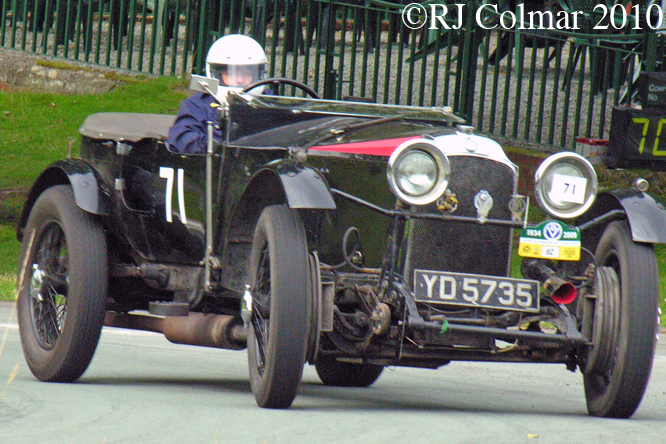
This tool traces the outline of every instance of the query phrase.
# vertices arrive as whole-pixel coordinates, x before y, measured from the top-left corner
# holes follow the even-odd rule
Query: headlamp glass
[[[428,154],[419,150],[409,151],[399,159],[396,169],[397,186],[406,194],[417,197],[426,194],[431,191],[436,184],[438,173],[437,165],[434,159]]]

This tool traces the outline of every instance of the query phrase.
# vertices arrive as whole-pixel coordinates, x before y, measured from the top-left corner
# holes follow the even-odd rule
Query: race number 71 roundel
[[[548,259],[576,261],[580,259],[580,251],[581,245],[579,228],[574,227],[570,227],[563,223],[558,221],[546,221],[534,227],[526,228],[522,229],[519,244],[519,255],[523,257],[528,257]]]

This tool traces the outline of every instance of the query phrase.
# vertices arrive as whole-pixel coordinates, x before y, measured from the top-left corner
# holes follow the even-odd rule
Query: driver
[[[206,75],[220,81],[216,96],[224,105],[228,91],[240,91],[245,87],[263,78],[264,71],[267,60],[263,48],[252,38],[242,35],[227,35],[214,42],[207,55],[206,62]],[[185,153],[205,153],[207,144],[207,122],[216,120],[217,100],[210,94],[197,92],[183,101],[180,106],[174,125],[170,128],[167,141],[170,147],[174,151]],[[213,135],[217,140],[222,137],[221,130],[215,127]]]

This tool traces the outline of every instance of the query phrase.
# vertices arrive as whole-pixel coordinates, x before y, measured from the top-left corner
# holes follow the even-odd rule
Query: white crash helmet
[[[245,87],[250,84],[263,79],[267,61],[265,53],[260,44],[250,37],[242,35],[227,35],[214,42],[208,52],[206,60],[206,75],[220,81],[217,94],[218,99],[225,99],[229,91],[240,91]],[[251,92],[261,94],[264,88],[260,87]]]

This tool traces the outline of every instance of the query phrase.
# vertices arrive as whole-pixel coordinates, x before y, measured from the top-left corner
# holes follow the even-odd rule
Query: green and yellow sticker
[[[536,226],[522,229],[519,244],[519,256],[526,257],[559,260],[576,261],[580,259],[580,251],[581,247],[580,234],[580,230],[575,227],[570,227],[559,221],[545,221]]]

